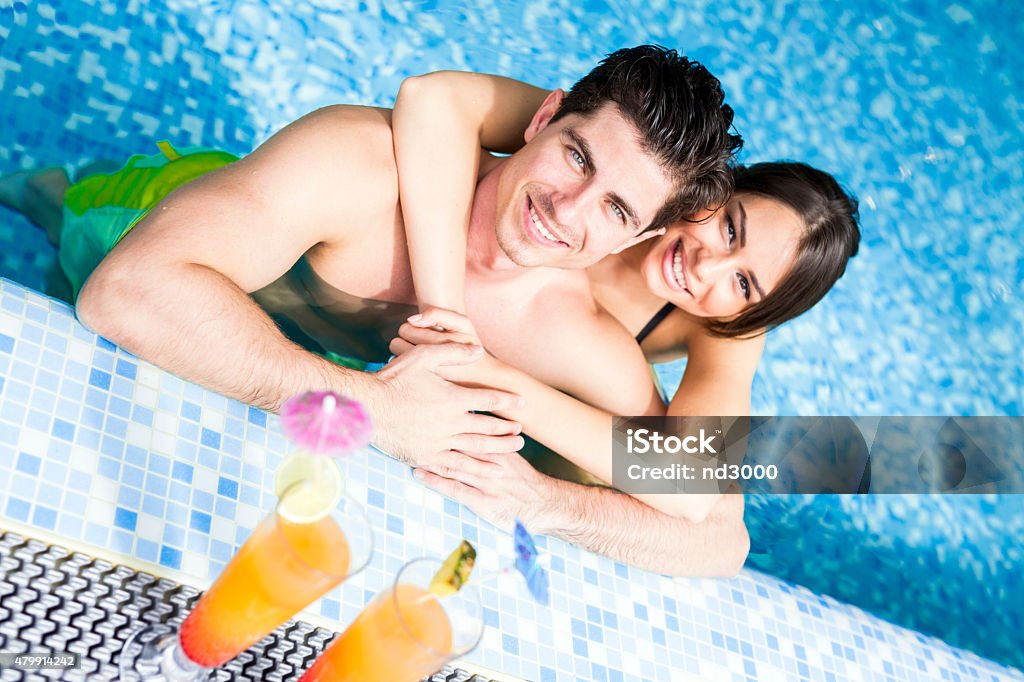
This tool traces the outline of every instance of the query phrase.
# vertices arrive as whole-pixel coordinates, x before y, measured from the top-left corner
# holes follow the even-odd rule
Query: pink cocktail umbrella
[[[333,457],[345,456],[366,446],[372,439],[372,425],[369,416],[361,404],[331,391],[310,391],[296,396],[285,402],[280,411],[281,423],[284,434],[301,447],[313,452]]]

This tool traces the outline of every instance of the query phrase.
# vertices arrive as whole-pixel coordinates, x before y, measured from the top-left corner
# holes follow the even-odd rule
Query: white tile
[[[250,442],[245,442],[243,449],[243,463],[249,464],[260,467],[265,466],[267,457],[266,449],[260,445]]]
[[[44,455],[52,438],[49,434],[46,434],[28,427],[22,427],[18,437],[18,449],[25,452],[38,456]]]
[[[154,431],[152,434],[150,447],[154,451],[165,455],[169,455],[173,457],[175,452],[177,441],[176,437],[170,433]]]
[[[208,558],[191,551],[185,551],[182,556],[181,567],[181,571],[185,574],[194,578],[198,584],[203,585],[209,584],[208,576],[210,563]]]
[[[159,394],[156,389],[137,384],[134,393],[134,402],[140,405],[152,409],[157,407]]]
[[[178,415],[161,411],[154,413],[153,426],[154,429],[168,434],[177,434],[179,419]]]
[[[235,521],[214,515],[211,522],[211,537],[226,543],[234,545],[238,525]]]
[[[218,486],[219,478],[218,474],[203,466],[196,465],[194,469],[193,485],[194,489],[212,493],[216,495]]]
[[[143,361],[138,364],[136,379],[137,384],[139,388],[145,387],[155,394],[155,389],[158,389],[161,373],[162,372],[152,365]],[[138,401],[142,394],[137,391],[136,398]],[[152,406],[156,404],[154,399]]]
[[[5,311],[0,311],[0,333],[4,334],[13,338],[17,338],[21,335],[23,324],[21,319]]]
[[[113,525],[115,507],[113,500],[107,500],[100,497],[91,497],[86,502],[86,519],[90,522],[106,526]]]
[[[203,409],[201,420],[201,426],[214,430],[219,433],[223,433],[225,426],[225,421],[226,417],[224,413],[207,407]]]
[[[76,361],[90,367],[92,363],[93,355],[95,348],[81,341],[74,339],[68,341],[67,357],[71,360]]]
[[[138,423],[133,422],[129,422],[126,431],[125,441],[129,444],[144,447],[148,447],[152,439],[152,431],[150,428]]]
[[[235,518],[238,526],[252,530],[257,526],[265,514],[259,509],[250,505],[249,504],[238,504]]]
[[[140,537],[158,543],[162,541],[163,532],[165,523],[163,519],[147,514],[139,513],[136,526],[136,534]]]
[[[95,498],[112,503],[116,502],[118,494],[120,488],[120,484],[105,477],[97,475],[93,480],[90,492]],[[96,522],[95,517],[88,520]]]

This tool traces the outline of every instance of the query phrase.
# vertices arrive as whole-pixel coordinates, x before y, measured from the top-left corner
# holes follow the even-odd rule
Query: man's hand
[[[463,468],[439,472],[418,468],[413,472],[416,478],[435,490],[465,505],[480,516],[500,528],[511,529],[517,517],[533,532],[544,533],[549,531],[544,522],[548,517],[552,508],[559,503],[557,492],[562,482],[540,473],[516,452],[479,457],[481,461],[490,464],[491,469]]]
[[[388,428],[379,430],[375,445],[414,466],[458,468],[461,459],[458,454],[473,456],[515,452],[523,446],[519,423],[488,415],[473,413],[515,409],[521,406],[521,397],[500,390],[459,386],[443,377],[443,370],[476,361],[484,354],[481,347],[447,342],[442,345],[415,348],[395,359],[376,374],[377,388],[366,402],[376,424],[387,424]]]
[[[437,491],[465,505],[483,518],[504,529],[511,529],[513,520],[518,516],[533,533],[553,536],[599,554],[649,570],[680,576],[733,576],[741,569],[749,550],[749,537],[743,522],[743,496],[739,494],[721,495],[706,520],[697,523],[663,513],[630,496],[599,486],[587,486],[555,479],[538,472],[517,453],[484,458],[497,467],[501,474],[488,471],[483,476],[469,469],[450,471],[446,477],[419,469],[414,472],[416,478]]]

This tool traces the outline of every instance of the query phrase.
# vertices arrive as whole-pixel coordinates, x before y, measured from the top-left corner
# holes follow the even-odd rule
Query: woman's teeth
[[[560,241],[557,237],[544,227],[531,202],[529,212],[535,226],[542,236],[550,241],[558,243]]]
[[[683,260],[682,253],[682,244],[680,240],[676,245],[674,252],[673,265],[673,273],[677,283],[681,288],[686,289],[686,284],[682,264]]]

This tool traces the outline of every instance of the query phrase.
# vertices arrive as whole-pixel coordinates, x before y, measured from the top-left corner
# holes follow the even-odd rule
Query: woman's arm
[[[669,405],[668,414],[672,416],[749,416],[751,407],[751,386],[765,343],[764,335],[749,339],[723,339],[702,335],[687,342],[687,366],[681,383]]]
[[[764,347],[765,337],[761,336],[750,339],[736,340],[711,337],[703,334],[687,343],[687,365],[683,378],[667,409],[667,415],[677,417],[709,417],[715,422],[705,427],[710,431],[723,428],[721,417],[749,417],[752,381]],[[702,519],[717,505],[720,494],[692,494],[685,496],[692,515]],[[729,463],[737,463],[730,456]],[[695,429],[698,423],[689,427]]]
[[[462,371],[457,368],[446,378],[468,386],[497,388],[522,396],[524,406],[520,409],[494,412],[499,416],[522,424],[524,432],[539,442],[611,486],[613,479],[613,451],[612,428],[614,415],[580,401],[547,385],[531,376],[488,355],[485,359]],[[631,495],[661,512],[696,523],[704,521],[717,502],[719,495],[701,494],[651,494]],[[466,381],[470,374],[474,380]]]
[[[522,423],[525,432],[542,444],[610,485],[613,477],[612,414],[578,400],[487,354],[483,360],[471,366],[453,368],[445,377],[468,386],[487,386],[511,392],[525,398],[521,409],[496,412],[499,416]],[[735,342],[709,338],[690,341],[690,358],[684,380],[668,408],[669,416],[747,416],[750,410],[750,385],[764,342],[763,337]],[[642,494],[633,496],[659,511],[694,522],[702,522],[718,502],[718,494]],[[462,338],[460,334],[473,332],[464,318],[433,310],[428,316],[428,323],[439,317],[449,332],[440,332],[407,324],[400,329],[401,338],[391,345],[394,353],[409,348],[401,343],[434,343],[446,340],[473,342],[475,337]]]
[[[608,484],[612,484],[613,468],[612,414],[576,399],[489,355],[467,368],[446,368],[441,372],[445,378],[469,387],[493,387],[523,396],[523,408],[496,412],[499,416],[521,423],[525,432],[542,444]],[[472,329],[465,317],[446,311],[430,310],[413,324],[404,324],[400,329],[400,336],[391,343],[391,351],[399,355],[416,345],[451,341],[475,343]],[[717,496],[689,494],[636,494],[637,499],[666,514],[698,523],[705,519],[717,500]],[[436,331],[443,326],[447,331]]]
[[[524,144],[523,134],[548,92],[521,82],[497,76],[461,72],[443,71],[406,79],[401,86],[395,104],[392,122],[401,201],[414,283],[421,309],[433,306],[464,312],[464,280],[466,253],[466,234],[480,163],[481,147],[503,153],[512,153]]]

